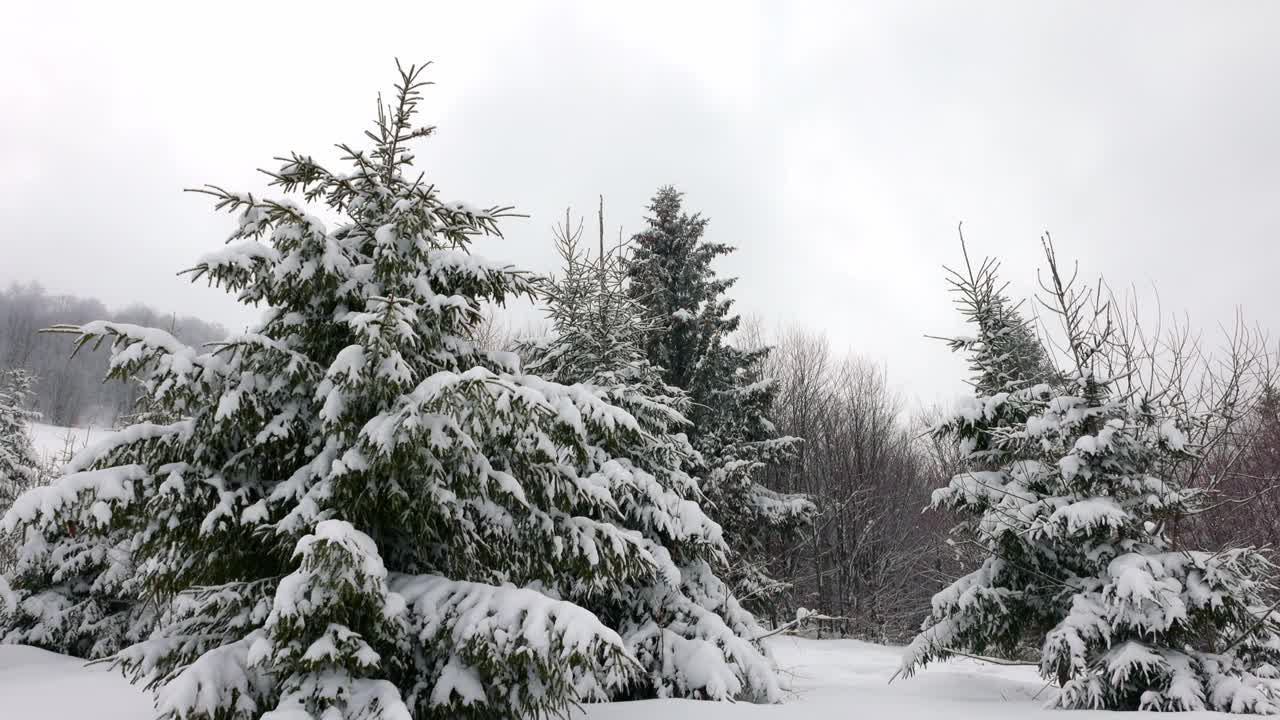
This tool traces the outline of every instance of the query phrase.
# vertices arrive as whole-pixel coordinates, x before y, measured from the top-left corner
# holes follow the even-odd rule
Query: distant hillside
[[[104,383],[108,357],[106,345],[96,351],[86,347],[73,359],[69,357],[73,348],[69,336],[41,334],[38,330],[62,323],[76,324],[103,319],[163,328],[189,344],[197,344],[225,337],[226,331],[221,326],[190,317],[161,312],[141,305],[133,305],[120,310],[111,310],[96,299],[50,294],[37,284],[12,286],[0,292],[0,368],[19,367],[29,370],[37,376],[35,408],[41,412],[45,422],[64,426],[110,425],[117,416],[132,411],[136,392],[130,385],[118,382]]]

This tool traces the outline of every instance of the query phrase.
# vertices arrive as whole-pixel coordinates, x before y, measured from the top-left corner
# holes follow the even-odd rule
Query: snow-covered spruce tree
[[[1227,548],[1212,553],[1175,548],[1169,537],[1170,523],[1200,507],[1201,494],[1168,481],[1168,469],[1191,451],[1177,425],[1163,419],[1153,397],[1125,397],[1101,371],[1113,340],[1108,307],[1062,278],[1051,245],[1046,243],[1049,271],[1046,306],[1062,321],[1065,350],[1072,367],[1058,386],[1041,383],[977,397],[938,430],[962,442],[976,465],[935,494],[934,502],[965,515],[987,557],[980,568],[935,596],[932,616],[903,659],[907,673],[935,658],[992,647],[1008,651],[1022,638],[1041,641],[1040,671],[1062,687],[1052,703],[1065,708],[1196,710],[1273,713],[1280,709],[1269,681],[1280,658],[1280,639],[1274,634],[1280,617],[1263,603],[1273,569],[1268,559],[1252,548]]]
[[[611,598],[622,604],[639,588],[664,587],[673,607],[651,625],[683,638],[678,660],[658,670],[674,695],[775,700],[778,686],[767,664],[742,669],[729,649],[696,639],[724,625],[711,609],[727,600],[693,594],[704,586],[681,575],[702,531],[714,550],[714,526],[636,470],[628,453],[648,452],[648,435],[638,419],[587,386],[566,386],[521,373],[514,355],[481,351],[465,338],[486,304],[533,292],[525,275],[467,252],[474,237],[495,234],[504,208],[480,209],[441,200],[437,188],[412,171],[410,143],[433,132],[412,124],[423,81],[414,67],[402,71],[394,102],[380,108],[368,151],[339,145],[348,168],[334,173],[309,156],[293,154],[270,176],[280,200],[207,187],[217,204],[240,219],[225,248],[202,259],[191,272],[266,310],[258,326],[200,352],[157,330],[102,321],[70,329],[85,343],[112,343],[111,376],[142,379],[150,411],[175,421],[135,425],[82,452],[52,486],[27,492],[4,518],[4,527],[27,533],[14,588],[18,610],[3,617],[9,639],[100,657],[115,649],[95,630],[108,617],[124,638],[151,631],[114,657],[130,676],[155,688],[161,717],[203,720],[264,717],[271,720],[537,716],[564,711],[571,703],[624,694],[647,674],[619,633],[569,598]],[[689,539],[674,550],[661,545],[659,536]],[[90,555],[69,571],[64,558]],[[70,614],[76,604],[102,609]]]
[[[972,376],[968,381],[977,397],[988,397],[1024,389],[1041,383],[1056,384],[1061,381],[1034,328],[1021,314],[1021,302],[1015,302],[1007,296],[1008,285],[999,279],[999,262],[994,258],[985,258],[975,269],[968,255],[967,246],[961,233],[960,240],[962,253],[965,263],[964,272],[947,267],[949,290],[955,295],[957,307],[963,317],[977,332],[976,336],[945,339],[952,352],[968,354]],[[975,449],[981,459],[980,448]],[[984,439],[974,435],[975,440]]]
[[[753,639],[763,632],[715,572],[728,555],[720,527],[703,513],[697,479],[688,474],[701,460],[686,438],[688,395],[664,382],[660,370],[646,360],[642,344],[656,323],[643,306],[628,294],[628,248],[622,243],[607,249],[604,242],[602,205],[598,253],[593,257],[583,248],[581,223],[574,229],[567,211],[564,224],[556,229],[556,246],[562,260],[561,275],[543,278],[538,287],[552,325],[550,338],[523,346],[527,371],[564,384],[580,384],[616,407],[623,408],[637,420],[644,434],[620,453],[627,459],[611,460],[602,455],[600,461],[615,465],[610,471],[626,473],[649,495],[640,502],[629,499],[624,507],[629,524],[672,555],[670,570],[648,586],[635,588],[620,596],[578,592],[570,586],[557,591],[595,612],[607,625],[618,629],[626,646],[641,662],[647,677],[629,696],[709,695],[707,690],[689,686],[688,676],[711,671],[721,677],[710,684],[736,696],[752,685],[762,700],[776,693],[770,661]],[[666,509],[655,516],[649,504]]]
[[[658,323],[644,338],[645,355],[652,365],[662,368],[665,383],[683,389],[692,400],[688,412],[690,441],[704,459],[698,470],[711,515],[723,528],[731,551],[732,581],[739,594],[760,606],[785,585],[767,575],[767,548],[791,545],[816,512],[813,502],[803,496],[779,494],[756,481],[761,470],[791,457],[800,439],[779,436],[767,416],[776,391],[762,376],[761,363],[769,349],[745,350],[732,346],[730,339],[741,319],[731,313],[732,300],[724,296],[735,279],[718,277],[711,265],[716,258],[734,251],[731,246],[704,240],[707,218],[682,212],[682,193],[668,186],[659,189],[648,208],[647,227],[632,238],[633,253],[628,264],[629,292]]]
[[[33,379],[26,371],[19,369],[0,370],[0,513],[6,512],[21,493],[37,484],[40,478],[40,462],[31,441],[31,423],[40,416],[28,408],[28,402],[32,393]],[[14,562],[17,539],[5,534],[0,534],[0,572],[7,570]]]
[[[1039,450],[1016,436],[1054,389],[1048,382],[1055,375],[1033,328],[1006,294],[1007,286],[999,281],[997,261],[988,257],[975,270],[962,240],[965,262],[963,272],[947,268],[948,282],[959,310],[976,334],[946,340],[951,350],[968,355],[973,393],[932,430],[937,441],[957,444],[966,469],[933,494],[932,508],[950,510],[959,517],[952,540],[977,547],[984,558],[979,568],[933,597],[933,612],[904,658],[904,670],[909,673],[932,660],[947,657],[954,651],[1015,656],[1027,642],[1037,643],[1057,621],[1061,604],[1056,558],[1050,546],[1030,541],[1013,523],[1022,504],[1035,501],[1030,487],[1013,494],[1012,488],[1036,466]]]

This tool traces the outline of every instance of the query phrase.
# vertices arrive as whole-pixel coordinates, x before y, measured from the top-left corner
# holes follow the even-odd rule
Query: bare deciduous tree
[[[737,340],[750,347],[774,344],[763,373],[779,387],[772,415],[781,432],[806,439],[793,462],[770,472],[765,483],[779,491],[808,493],[819,507],[819,515],[802,543],[775,550],[773,573],[793,584],[774,617],[794,612],[798,607],[817,608],[827,616],[817,624],[820,631],[893,641],[909,636],[941,577],[952,553],[944,541],[944,524],[937,516],[920,513],[949,460],[934,450],[907,414],[904,401],[888,387],[886,369],[851,354],[836,355],[824,335],[790,327],[768,339],[760,321],[747,321]]]

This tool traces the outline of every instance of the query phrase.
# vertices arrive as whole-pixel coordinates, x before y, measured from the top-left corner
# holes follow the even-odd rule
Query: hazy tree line
[[[167,314],[136,303],[115,312],[96,299],[49,293],[36,283],[12,285],[0,292],[0,369],[24,369],[34,377],[33,404],[44,422],[60,425],[110,425],[118,417],[132,412],[138,395],[133,385],[117,382],[105,382],[109,354],[105,348],[86,347],[73,358],[70,345],[64,336],[44,334],[38,331],[59,324],[77,324],[100,319],[166,329],[185,342],[196,345],[226,336],[223,327],[193,317]]]

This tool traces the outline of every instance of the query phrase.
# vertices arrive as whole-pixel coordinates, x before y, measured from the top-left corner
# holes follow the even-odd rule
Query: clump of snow
[[[1175,451],[1182,451],[1186,449],[1188,440],[1185,434],[1173,419],[1168,419],[1163,422],[1158,430],[1161,438],[1169,448]]]

